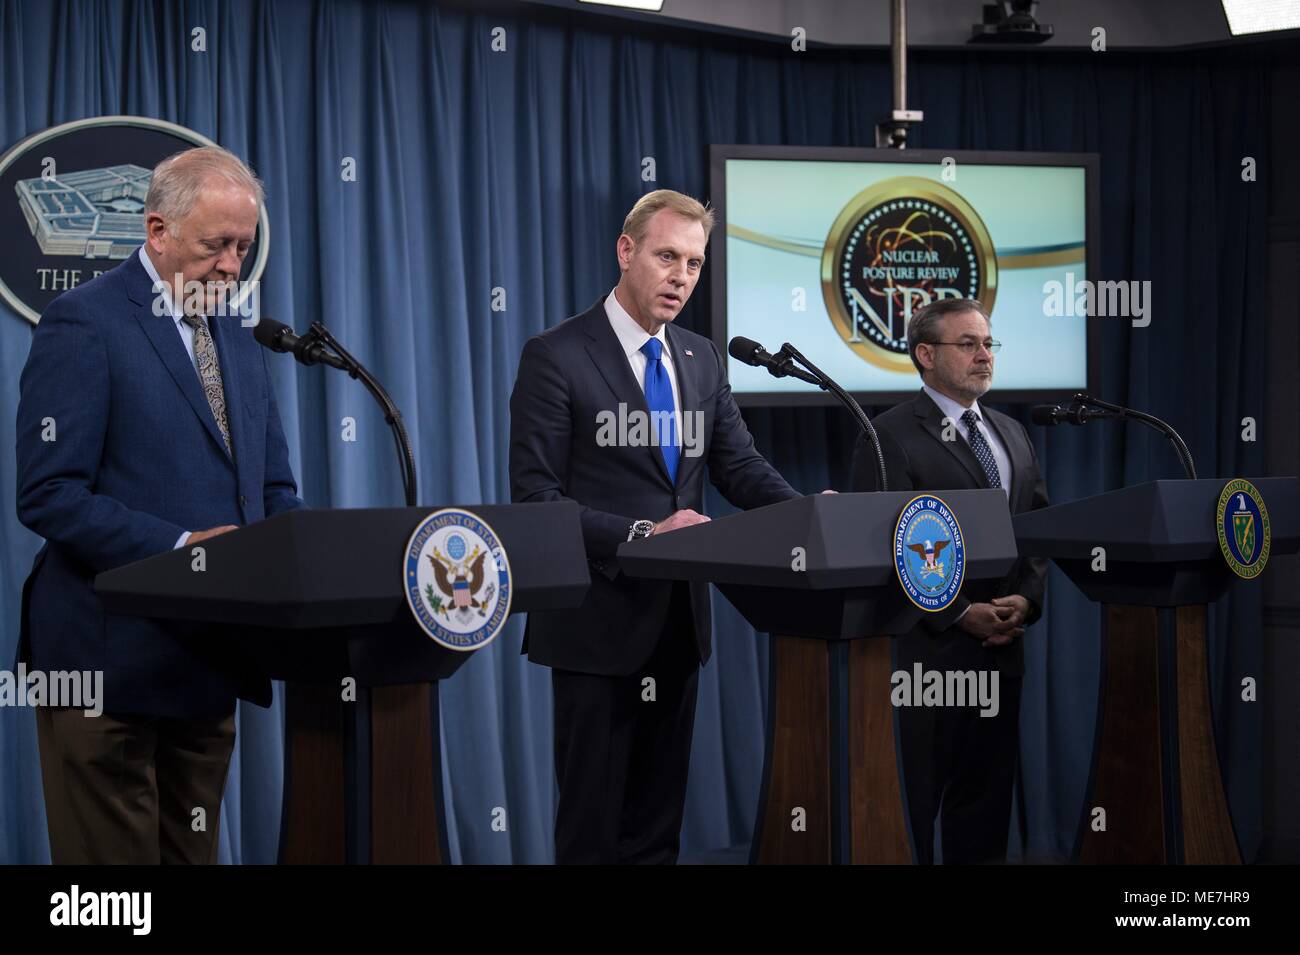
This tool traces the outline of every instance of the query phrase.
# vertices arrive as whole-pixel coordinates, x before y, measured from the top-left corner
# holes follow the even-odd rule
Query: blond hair
[[[144,214],[157,213],[167,220],[174,234],[180,220],[189,215],[211,179],[218,178],[250,191],[260,206],[264,198],[263,188],[259,179],[239,157],[219,146],[207,146],[183,150],[164,159],[154,168],[144,206]]]
[[[644,238],[651,218],[657,213],[665,209],[700,223],[704,227],[706,242],[714,225],[714,211],[692,197],[669,189],[659,189],[643,195],[628,212],[621,231],[639,244]]]

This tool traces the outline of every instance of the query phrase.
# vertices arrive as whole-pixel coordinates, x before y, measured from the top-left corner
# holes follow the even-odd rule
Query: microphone
[[[254,327],[254,339],[272,351],[291,354],[304,365],[322,363],[344,371],[352,378],[360,381],[381,407],[394,436],[407,507],[417,504],[418,486],[415,459],[412,447],[399,410],[386,390],[355,357],[351,355],[322,323],[314,321],[307,335],[298,337],[289,326],[263,316]]]
[[[775,377],[791,376],[816,385],[836,397],[853,416],[875,453],[877,468],[877,490],[888,491],[887,471],[878,436],[873,426],[858,402],[839,385],[805,357],[790,343],[784,343],[776,355],[769,354],[759,343],[738,335],[729,341],[728,354],[747,365],[766,367]],[[795,360],[808,371],[795,366]]]
[[[1064,409],[1053,405],[1036,405],[1031,410],[1031,419],[1036,425],[1052,426],[1064,421],[1077,425],[1096,419],[1123,419],[1135,421],[1162,433],[1174,447],[1187,478],[1196,480],[1196,472],[1192,457],[1184,441],[1175,429],[1166,422],[1154,416],[1095,398],[1085,393],[1077,393],[1073,397],[1070,407]]]
[[[1034,424],[1042,426],[1054,426],[1063,422],[1078,426],[1092,420],[1119,417],[1115,412],[1090,409],[1075,405],[1065,408],[1055,405],[1036,405],[1031,408],[1031,419]]]
[[[348,371],[348,365],[342,358],[329,352],[316,336],[315,328],[305,336],[297,336],[288,325],[263,316],[254,327],[254,337],[259,343],[273,351],[280,353],[292,353],[296,360],[306,365],[323,363],[340,370]]]
[[[761,344],[742,336],[736,336],[731,339],[728,346],[728,354],[737,360],[754,367],[765,367],[775,377],[791,376],[811,384],[822,386],[822,381],[815,376],[795,366],[791,355],[784,348],[775,356],[766,351]]]

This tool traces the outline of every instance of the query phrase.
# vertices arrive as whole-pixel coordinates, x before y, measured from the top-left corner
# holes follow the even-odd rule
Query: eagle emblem
[[[914,543],[906,545],[908,549],[912,551],[922,558],[921,574],[937,574],[941,580],[944,576],[944,565],[937,560],[939,556],[950,541],[944,540],[932,541],[927,539],[922,543]]]
[[[909,501],[900,513],[894,534],[893,547],[895,566],[900,584],[907,597],[914,605],[927,612],[938,612],[950,606],[958,595],[964,582],[966,563],[965,543],[957,517],[944,500],[931,494],[921,494]]]
[[[446,508],[432,513],[418,526],[409,541],[404,558],[404,591],[415,620],[429,637],[451,650],[471,651],[487,644],[502,630],[509,614],[512,595],[511,576],[508,558],[494,531],[473,512],[457,508]]]
[[[476,545],[472,552],[463,560],[459,562],[444,554],[435,547],[427,557],[432,569],[434,583],[426,586],[426,597],[437,612],[445,616],[454,610],[477,610],[481,615],[493,593],[483,594],[484,600],[478,599],[486,579],[484,564],[488,554]],[[450,539],[449,543],[461,542],[459,549],[463,552],[464,548],[463,539],[456,535]]]
[[[1268,509],[1258,489],[1249,480],[1233,479],[1224,486],[1218,501],[1216,514],[1217,534],[1221,553],[1233,573],[1244,579],[1254,579],[1262,573],[1271,551],[1271,523]]]

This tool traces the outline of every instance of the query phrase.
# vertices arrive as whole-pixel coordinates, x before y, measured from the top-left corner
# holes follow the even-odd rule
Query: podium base
[[[1241,864],[1241,858],[1224,789],[1214,739],[1206,657],[1206,605],[1165,608],[1106,603],[1104,607],[1103,661],[1092,771],[1074,852],[1074,860],[1087,864]]]
[[[340,685],[286,683],[285,775],[279,858],[281,864],[437,864],[445,861],[445,831],[442,817],[437,682],[357,688],[355,701],[344,702]]]
[[[895,731],[895,712],[890,703],[893,640],[877,636],[844,642],[773,634],[770,649],[765,766],[750,861],[757,864],[911,863],[913,859],[901,786]]]

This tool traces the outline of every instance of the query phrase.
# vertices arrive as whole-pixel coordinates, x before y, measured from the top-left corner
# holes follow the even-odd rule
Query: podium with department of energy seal
[[[95,586],[108,612],[176,621],[196,651],[231,671],[285,681],[285,770],[279,853],[281,863],[431,863],[448,861],[443,813],[438,685],[496,636],[509,613],[570,608],[581,604],[590,582],[576,503],[290,511],[202,542],[200,555],[186,547],[98,575]]]
[[[1208,604],[1222,597],[1235,581],[1246,587],[1264,571],[1270,554],[1294,553],[1300,545],[1300,482],[1294,477],[1241,480],[1158,480],[1018,515],[1013,519],[1018,546],[1023,556],[1050,557],[1088,598],[1102,604],[1101,675],[1091,770],[1073,854],[1076,862],[1105,864],[1240,863],[1241,859],[1215,746],[1206,647]]]
[[[770,634],[764,767],[750,858],[753,863],[911,863],[914,858],[896,742],[896,714],[891,702],[891,677],[895,669],[892,635],[909,632],[921,618],[926,595],[905,593],[897,561],[910,561],[938,578],[933,593],[943,594],[953,582],[1002,578],[1017,557],[1006,495],[998,489],[938,491],[937,497],[903,492],[854,493],[806,496],[620,545],[620,568],[630,576],[712,582],[756,630]],[[894,538],[909,509],[923,520],[915,540]],[[950,523],[936,506],[911,507],[921,498],[933,498],[955,519]],[[963,551],[963,566],[952,563],[957,551]],[[933,511],[933,532],[924,525]]]

